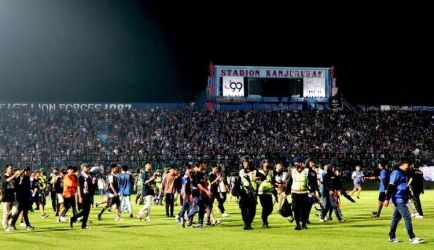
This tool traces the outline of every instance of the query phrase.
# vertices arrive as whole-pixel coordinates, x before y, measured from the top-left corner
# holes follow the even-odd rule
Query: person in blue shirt
[[[402,217],[404,219],[407,233],[408,233],[410,244],[418,244],[424,241],[416,237],[413,231],[411,216],[407,206],[406,205],[408,201],[409,197],[408,179],[409,162],[404,160],[400,163],[398,168],[391,173],[389,183],[386,194],[386,200],[384,201],[384,205],[386,208],[389,204],[389,200],[393,201],[394,207],[394,211],[391,223],[389,235],[389,242],[394,243],[399,242],[396,237],[396,232],[397,226]]]
[[[377,211],[374,211],[373,214],[374,217],[380,217],[384,202],[386,198],[386,194],[385,192],[388,186],[390,175],[390,170],[386,162],[379,162],[378,164],[378,168],[379,172],[377,177],[375,178],[378,178],[379,186],[379,191],[378,204]]]
[[[121,213],[128,211],[131,219],[133,216],[133,212],[131,203],[130,196],[131,195],[134,182],[132,174],[128,171],[128,166],[124,165],[121,168],[122,172],[121,173],[118,177],[119,185],[119,192],[121,204]]]

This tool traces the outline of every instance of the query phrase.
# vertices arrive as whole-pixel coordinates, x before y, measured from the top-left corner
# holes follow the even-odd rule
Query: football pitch
[[[356,199],[356,203],[351,203],[342,196],[342,210],[347,222],[339,223],[336,219],[326,222],[320,222],[316,215],[314,208],[310,216],[311,223],[308,230],[294,231],[294,225],[278,214],[276,204],[269,218],[270,229],[262,229],[261,214],[262,207],[258,204],[256,216],[253,225],[254,230],[244,231],[240,211],[236,202],[229,200],[224,204],[230,216],[222,219],[222,224],[203,228],[184,228],[172,218],[166,218],[164,206],[152,206],[151,222],[141,221],[129,218],[125,213],[120,221],[115,221],[113,213],[104,213],[102,222],[97,220],[97,214],[101,208],[92,208],[89,223],[90,230],[81,230],[81,223],[75,223],[72,230],[67,222],[57,223],[53,211],[47,206],[48,219],[41,219],[38,211],[29,214],[31,224],[35,227],[35,231],[28,231],[17,222],[17,231],[6,233],[0,232],[0,249],[143,249],[283,249],[408,249],[412,248],[423,249],[434,249],[434,191],[426,190],[421,199],[425,215],[423,219],[413,219],[414,231],[417,237],[425,239],[425,243],[410,246],[403,219],[399,224],[397,231],[397,238],[402,242],[393,244],[388,242],[388,233],[393,209],[391,205],[384,209],[381,218],[372,218],[372,211],[376,209],[378,192],[374,191],[363,191],[360,199]],[[135,217],[141,206],[133,204]],[[215,203],[214,212],[220,219],[220,214]],[[175,213],[179,212],[180,206],[175,206]],[[99,196],[95,196],[95,200],[99,200]]]

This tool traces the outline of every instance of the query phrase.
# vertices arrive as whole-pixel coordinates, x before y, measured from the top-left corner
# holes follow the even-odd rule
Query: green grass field
[[[321,224],[312,210],[311,223],[308,230],[294,231],[294,226],[278,214],[276,206],[270,218],[270,229],[261,229],[262,223],[260,218],[261,208],[259,204],[253,227],[253,231],[244,231],[240,213],[236,202],[226,202],[226,207],[230,216],[223,219],[222,225],[206,227],[202,229],[188,228],[183,229],[174,219],[165,218],[164,206],[153,206],[151,222],[140,222],[136,219],[131,219],[126,215],[119,221],[115,221],[113,213],[105,213],[101,222],[96,219],[99,208],[92,209],[89,224],[91,230],[80,230],[80,224],[76,223],[74,229],[70,229],[68,223],[58,224],[51,209],[47,209],[50,216],[46,219],[41,219],[38,212],[30,213],[31,224],[37,229],[33,231],[27,231],[19,226],[17,231],[8,233],[0,232],[0,249],[54,249],[58,248],[71,249],[217,249],[365,249],[407,249],[411,248],[424,249],[434,249],[434,218],[432,214],[434,210],[434,191],[428,189],[421,198],[426,217],[422,220],[413,220],[414,230],[417,236],[427,241],[419,245],[409,245],[403,220],[398,227],[397,236],[401,243],[393,244],[387,242],[389,226],[393,207],[386,208],[381,218],[371,218],[371,213],[377,205],[377,191],[364,191],[357,203],[353,204],[344,199],[342,209],[347,221],[341,224],[335,220]],[[136,215],[140,206],[134,205]],[[174,210],[179,211],[179,205]]]

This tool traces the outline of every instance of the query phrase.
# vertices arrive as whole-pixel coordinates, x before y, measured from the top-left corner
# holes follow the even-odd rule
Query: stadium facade
[[[304,110],[308,109],[323,110],[331,109],[332,99],[337,93],[336,80],[333,75],[334,67],[325,68],[311,67],[286,67],[252,66],[238,66],[212,65],[212,62],[209,67],[209,72],[206,95],[206,107],[210,110],[249,110],[253,109],[266,110],[277,110],[281,109]]]

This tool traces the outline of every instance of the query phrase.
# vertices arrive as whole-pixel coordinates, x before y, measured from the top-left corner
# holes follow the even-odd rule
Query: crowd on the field
[[[49,214],[45,211],[53,209],[57,223],[65,222],[69,216],[69,225],[72,229],[75,223],[81,220],[81,229],[89,229],[87,223],[91,209],[103,206],[95,219],[102,220],[105,210],[112,210],[115,220],[119,221],[123,213],[128,217],[151,222],[151,206],[165,204],[165,213],[168,218],[174,217],[184,227],[193,227],[216,226],[223,222],[218,217],[225,217],[229,216],[225,209],[225,203],[228,198],[237,202],[240,208],[245,230],[251,230],[258,203],[263,208],[260,214],[263,229],[269,227],[268,216],[276,210],[291,223],[295,222],[295,230],[307,229],[312,208],[315,207],[320,221],[325,222],[331,220],[333,211],[338,222],[346,221],[341,208],[341,196],[354,202],[352,195],[356,193],[359,200],[362,182],[366,178],[380,181],[379,209],[373,214],[379,218],[386,195],[386,188],[389,193],[396,192],[387,187],[392,172],[390,163],[383,161],[378,163],[378,170],[374,177],[366,177],[358,165],[352,175],[354,190],[348,193],[343,186],[340,169],[333,164],[321,166],[310,159],[297,158],[292,165],[288,166],[279,161],[273,162],[264,158],[258,166],[253,165],[248,156],[243,156],[241,169],[236,175],[227,176],[223,167],[216,164],[209,165],[202,160],[193,164],[188,162],[183,166],[172,165],[163,171],[154,170],[151,162],[147,162],[139,169],[132,171],[125,165],[111,164],[107,173],[103,168],[93,168],[90,164],[84,163],[79,167],[69,166],[65,169],[52,168],[46,175],[43,169],[32,171],[28,168],[16,170],[12,164],[6,165],[0,180],[1,184],[0,194],[3,208],[2,224],[7,233],[17,230],[16,222],[20,220],[20,225],[31,231],[35,228],[30,224],[29,211],[39,210],[41,218],[46,219]],[[415,208],[412,214],[418,218],[424,218],[419,196],[423,191],[423,176],[416,163],[407,175],[412,179],[405,187],[411,189]],[[131,198],[135,193],[135,203],[143,207],[134,214]],[[48,199],[52,208],[44,208]],[[393,169],[398,169],[407,162],[402,162]],[[174,204],[178,203],[178,211],[175,211]],[[93,200],[99,194],[100,201]]]
[[[43,111],[23,108],[12,110],[0,110],[0,159],[16,162],[31,162],[39,164],[43,162],[59,162],[63,159],[74,159],[76,164],[92,155],[91,162],[101,162],[107,159],[111,161],[126,162],[136,159],[144,160],[167,159],[197,160],[198,157],[208,156],[212,159],[244,155],[281,159],[288,156],[303,156],[317,159],[335,157],[339,160],[352,160],[359,162],[368,159],[392,159],[398,156],[412,156],[432,150],[433,142],[433,114],[426,112],[404,112],[400,111],[380,112],[281,111],[201,111],[192,109],[176,110],[149,109],[145,110],[128,110],[116,111],[112,110],[90,111]]]

